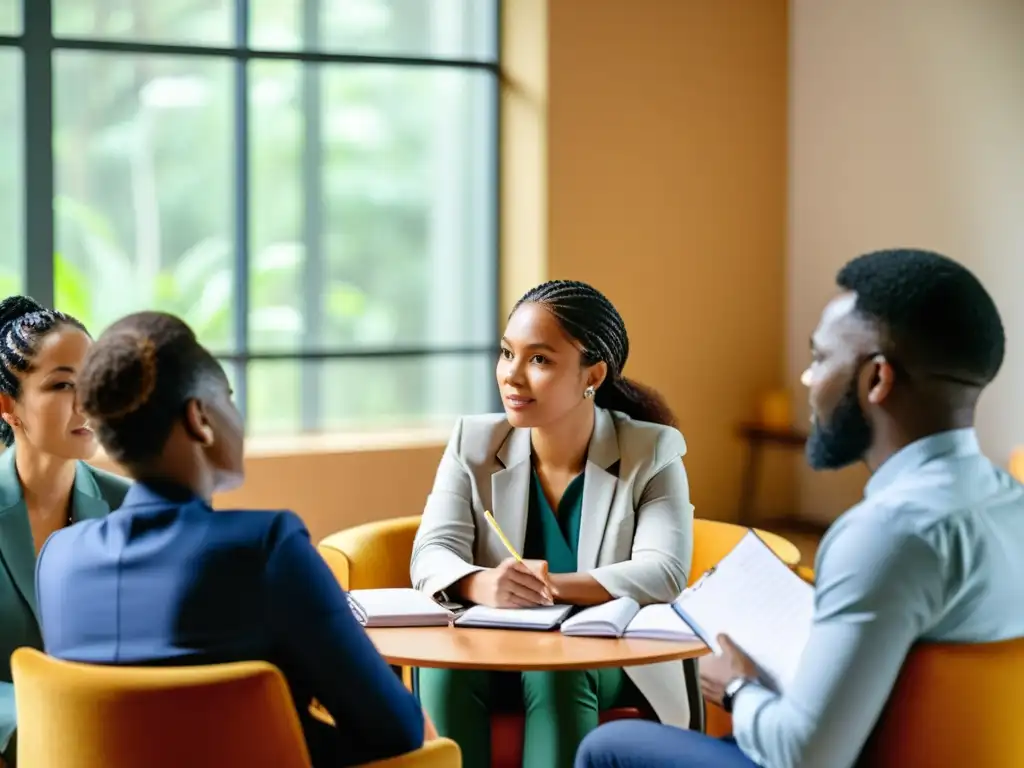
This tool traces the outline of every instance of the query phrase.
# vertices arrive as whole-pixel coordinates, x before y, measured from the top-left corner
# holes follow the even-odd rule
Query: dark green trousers
[[[492,710],[525,710],[525,729],[523,751],[523,768],[572,768],[578,745],[586,734],[598,726],[598,711],[631,703],[639,698],[639,693],[620,668],[587,671],[500,673],[459,670],[419,669],[419,690],[422,703],[441,736],[453,739],[461,748],[464,768],[489,768],[491,759],[490,720]]]

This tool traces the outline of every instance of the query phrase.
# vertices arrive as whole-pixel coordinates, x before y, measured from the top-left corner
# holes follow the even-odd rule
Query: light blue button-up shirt
[[[816,559],[815,620],[797,675],[783,697],[758,686],[746,686],[734,701],[734,734],[740,747],[755,762],[768,768],[799,766],[843,768],[854,764],[889,696],[910,646],[917,640],[974,643],[1024,637],[1024,487],[982,455],[973,429],[939,433],[911,444],[887,460],[868,482],[864,500],[841,516],[824,537]]]

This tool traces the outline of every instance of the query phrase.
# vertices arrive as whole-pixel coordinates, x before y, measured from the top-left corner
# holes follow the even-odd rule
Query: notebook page
[[[695,641],[700,640],[689,626],[683,621],[670,604],[654,604],[643,607],[636,615],[629,624],[625,633],[627,637],[650,639],[659,639],[685,641],[691,640]]]
[[[475,626],[499,628],[546,629],[554,628],[573,608],[568,605],[540,606],[532,608],[496,608],[479,605],[475,605],[464,612],[454,623],[458,626]]]
[[[740,542],[715,568],[698,583],[683,592],[674,604],[677,611],[702,637],[717,654],[720,649],[716,640],[718,634],[726,634],[761,667],[769,684],[781,691],[792,681],[810,631],[813,615],[813,588],[792,571],[751,531]]]
[[[629,623],[639,609],[638,603],[630,597],[623,597],[585,609],[567,620],[561,627],[561,631],[567,635],[588,636],[586,635],[620,637]]]

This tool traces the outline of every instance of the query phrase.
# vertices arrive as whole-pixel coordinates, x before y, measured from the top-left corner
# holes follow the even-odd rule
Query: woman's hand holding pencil
[[[514,548],[488,510],[484,516],[511,555],[497,567],[476,572],[462,579],[459,585],[461,594],[473,603],[502,608],[520,608],[554,604],[548,578],[548,563],[541,560],[524,560]]]

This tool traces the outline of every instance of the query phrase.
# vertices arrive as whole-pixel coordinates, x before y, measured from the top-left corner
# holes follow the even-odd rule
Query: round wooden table
[[[372,628],[366,631],[379,652],[391,665],[412,667],[504,671],[571,670],[632,666],[699,657],[710,651],[701,641],[670,641],[566,636],[557,630],[541,631],[444,627]]]

